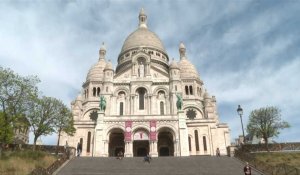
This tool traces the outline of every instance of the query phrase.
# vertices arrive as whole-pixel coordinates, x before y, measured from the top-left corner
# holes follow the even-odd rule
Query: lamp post
[[[243,110],[240,105],[238,105],[237,112],[240,117],[241,121],[241,123],[243,134],[243,143],[245,143],[245,140],[244,129],[242,120]]]

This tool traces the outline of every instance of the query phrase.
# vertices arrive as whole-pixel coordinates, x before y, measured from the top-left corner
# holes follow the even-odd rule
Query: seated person
[[[123,157],[123,152],[121,150],[117,155],[117,159],[121,160]]]
[[[151,158],[149,154],[147,154],[144,158],[144,162],[146,162],[150,163]]]

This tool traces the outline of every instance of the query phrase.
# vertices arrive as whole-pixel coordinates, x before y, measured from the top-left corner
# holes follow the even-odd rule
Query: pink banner
[[[125,141],[131,141],[131,135],[132,131],[131,133],[132,127],[132,121],[125,121],[125,139],[124,137]]]
[[[154,120],[152,121],[150,121],[150,141],[155,141],[156,139],[157,132],[156,131],[156,121]]]

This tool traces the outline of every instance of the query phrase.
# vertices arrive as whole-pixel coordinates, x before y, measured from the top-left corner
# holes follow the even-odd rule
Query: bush
[[[11,156],[16,157],[18,157],[24,159],[28,159],[37,160],[45,157],[46,155],[46,153],[41,151],[36,151],[28,150],[26,151],[21,151],[13,152],[11,155]]]

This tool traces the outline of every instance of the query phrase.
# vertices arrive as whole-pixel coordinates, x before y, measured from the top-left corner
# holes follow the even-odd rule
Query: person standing
[[[216,156],[219,157],[220,157],[220,151],[218,147],[216,150]]]
[[[251,168],[248,163],[247,161],[246,164],[244,168],[244,171],[245,175],[251,175]]]
[[[77,147],[77,155],[79,158],[82,151],[82,147],[80,143],[81,142],[78,142]]]

